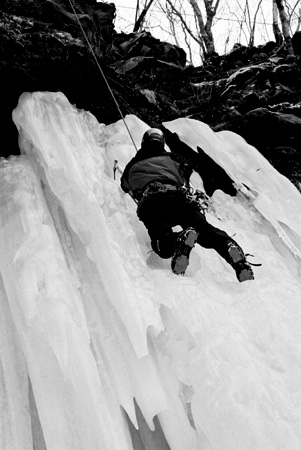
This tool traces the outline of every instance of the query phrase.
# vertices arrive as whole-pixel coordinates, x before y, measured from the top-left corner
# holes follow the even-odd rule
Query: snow
[[[152,252],[146,230],[136,216],[136,204],[119,188],[119,175],[113,178],[114,160],[123,167],[136,152],[123,121],[107,126],[100,124],[89,112],[76,110],[62,93],[37,92],[23,94],[12,116],[19,131],[22,156],[0,161],[0,272],[0,346],[0,395],[1,417],[0,447],[7,450],[133,450],[299,450],[301,446],[301,301],[301,195],[295,187],[239,136],[228,131],[214,133],[206,124],[188,119],[179,119],[163,124],[196,150],[198,145],[228,172],[240,193],[234,198],[219,190],[212,197],[214,207],[207,214],[208,221],[228,232],[263,266],[254,268],[255,280],[238,284],[232,268],[214,251],[195,247],[185,277],[177,277],[170,271],[170,261],[161,259]],[[137,147],[148,125],[134,116],[126,116],[126,121]],[[203,185],[198,175],[193,175],[195,187]]]

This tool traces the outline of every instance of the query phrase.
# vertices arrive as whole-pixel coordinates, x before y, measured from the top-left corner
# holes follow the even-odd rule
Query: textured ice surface
[[[170,262],[151,253],[148,235],[135,213],[136,204],[120,190],[118,177],[113,179],[114,159],[123,167],[136,151],[122,121],[104,127],[90,114],[73,107],[62,93],[23,94],[12,116],[19,130],[22,156],[0,162],[0,307],[0,396],[1,418],[0,447],[6,450],[168,450],[301,450],[301,257],[301,196],[295,187],[239,136],[229,132],[215,133],[205,124],[185,118],[163,124],[196,150],[197,144],[230,174],[240,192],[235,198],[217,190],[213,196],[214,207],[206,216],[210,222],[228,232],[263,265],[254,269],[256,280],[239,284],[232,269],[212,250],[194,248],[186,277],[177,277],[170,270]],[[147,125],[134,116],[127,116],[126,120],[138,148]],[[194,185],[201,185],[201,180],[194,174]]]

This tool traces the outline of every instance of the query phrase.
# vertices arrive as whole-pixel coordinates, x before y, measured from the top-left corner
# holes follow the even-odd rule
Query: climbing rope
[[[132,135],[123,115],[119,105],[115,96],[99,63],[96,56],[91,44],[80,22],[78,15],[76,11],[72,0],[69,0],[72,9],[80,28],[85,39],[91,52],[97,66],[109,91],[111,95],[119,113],[127,130],[136,151],[137,152],[138,150]]]

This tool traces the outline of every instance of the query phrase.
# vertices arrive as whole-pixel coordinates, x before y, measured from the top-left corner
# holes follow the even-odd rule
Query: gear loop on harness
[[[210,198],[203,192],[199,190],[196,190],[191,186],[188,187],[184,186],[183,191],[186,197],[186,201],[189,203],[196,203],[198,206],[201,212],[204,214],[211,204]]]
[[[145,189],[144,190],[142,194],[143,197],[148,197],[153,194],[155,194],[161,192],[166,192],[172,190],[177,190],[179,189],[175,186],[168,184],[166,184],[156,181],[149,183]]]

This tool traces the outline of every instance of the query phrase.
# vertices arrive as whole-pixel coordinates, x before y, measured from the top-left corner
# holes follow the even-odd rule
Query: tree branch
[[[133,32],[138,32],[141,27],[145,19],[145,17],[150,7],[153,3],[156,0],[150,0],[148,4],[146,4],[140,15],[135,23],[133,30]],[[139,4],[138,5],[139,7]]]

